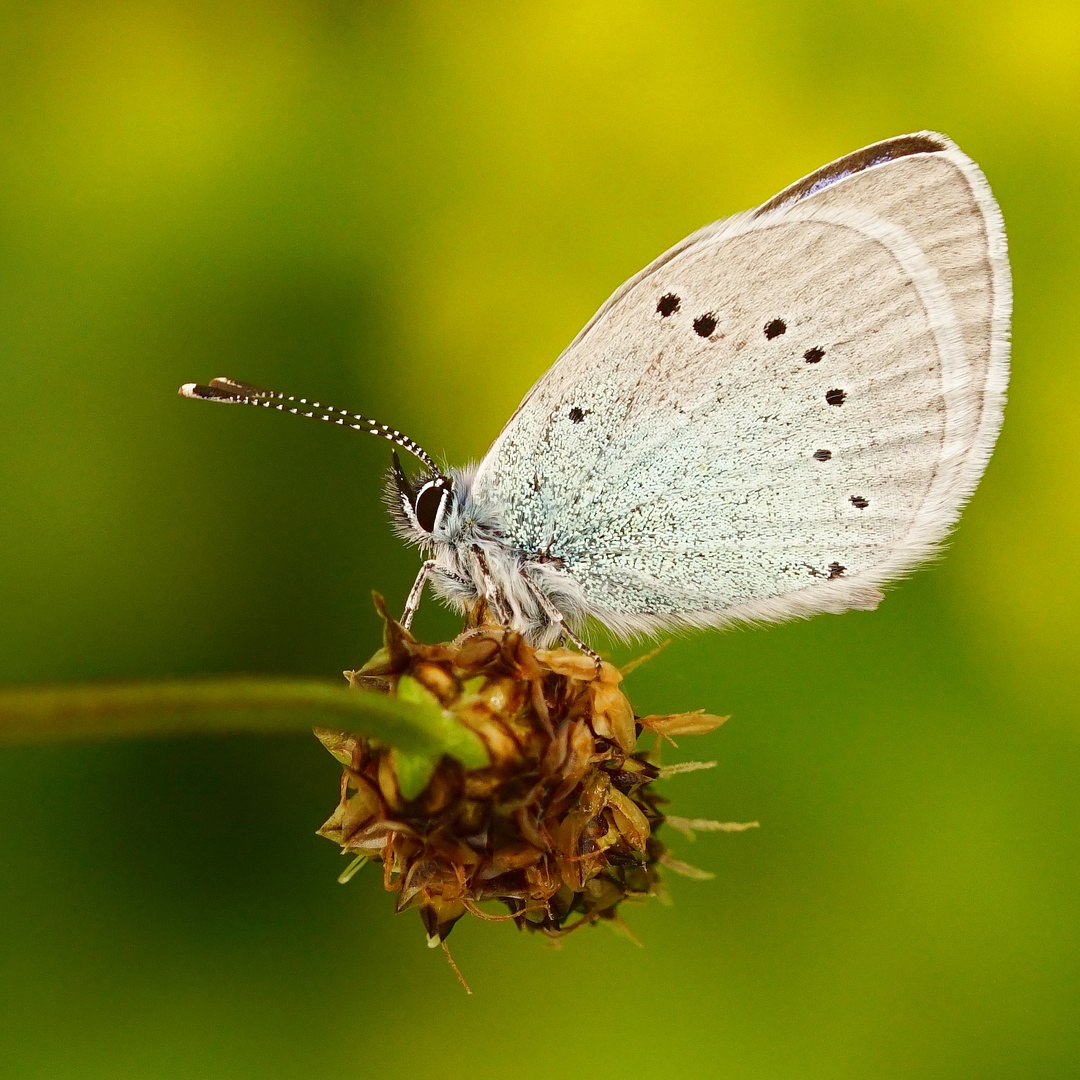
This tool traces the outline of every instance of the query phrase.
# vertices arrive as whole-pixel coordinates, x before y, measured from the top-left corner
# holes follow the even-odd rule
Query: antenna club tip
[[[212,384],[208,386],[196,383],[185,383],[178,390],[179,395],[186,398],[216,402],[245,402],[245,397],[235,392],[221,388]]]

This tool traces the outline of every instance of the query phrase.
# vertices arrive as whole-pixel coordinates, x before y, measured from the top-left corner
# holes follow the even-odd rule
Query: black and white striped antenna
[[[432,458],[417,443],[397,430],[356,413],[326,405],[322,403],[267,390],[229,378],[213,378],[208,385],[189,383],[182,385],[179,390],[180,395],[188,398],[230,404],[252,405],[323,421],[384,438],[412,454],[437,476],[443,476]]]

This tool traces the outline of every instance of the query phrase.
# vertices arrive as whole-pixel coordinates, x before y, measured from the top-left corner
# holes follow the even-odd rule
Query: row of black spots
[[[819,347],[812,347],[804,352],[803,357],[804,361],[809,364],[817,364],[825,357],[825,350]],[[825,399],[828,404],[838,406],[842,405],[846,398],[846,393],[840,389],[831,389],[826,392]],[[838,562],[832,562],[828,568],[828,579],[833,580],[842,576],[846,568]],[[817,449],[813,455],[814,459],[823,463],[832,459],[832,452],[827,449]],[[851,501],[861,509],[868,505],[867,501],[858,496],[852,496]]]
[[[707,312],[697,317],[693,322],[693,328],[698,335],[705,338],[710,337],[715,331],[718,320],[713,312]],[[657,301],[656,312],[663,318],[667,318],[679,311],[681,304],[681,298],[673,293],[666,293]]]
[[[657,300],[656,311],[662,318],[667,318],[679,311],[681,304],[681,298],[676,294],[668,292]],[[714,333],[718,323],[716,316],[713,312],[707,312],[695,318],[693,325],[695,332],[702,337],[709,337]],[[787,329],[786,321],[779,318],[775,318],[765,323],[763,329],[764,336],[768,341],[784,334]]]
[[[782,319],[776,318],[765,324],[763,329],[766,339],[771,340],[784,334],[787,328],[786,324]],[[825,350],[819,346],[815,346],[806,350],[803,355],[804,361],[809,364],[818,364],[825,358]],[[844,395],[843,391],[833,390],[826,396],[830,404],[843,404]],[[839,400],[833,400],[834,395],[839,395]]]
[[[830,461],[833,456],[832,451],[825,449],[817,449],[812,455],[815,460],[822,463]],[[858,495],[852,495],[849,500],[857,509],[862,510],[869,506],[869,502],[864,496]]]
[[[698,335],[705,338],[711,337],[718,325],[717,316],[712,312],[707,312],[694,319],[693,328]],[[657,303],[656,311],[663,318],[669,317],[679,311],[682,299],[674,293],[667,293],[660,297]],[[774,318],[763,325],[763,334],[768,341],[786,334],[787,323],[782,318]],[[806,350],[803,355],[804,361],[809,364],[818,364],[825,358],[825,350],[818,345]],[[826,399],[830,405],[842,405],[846,396],[844,391],[834,388],[826,393]]]
[[[843,575],[847,568],[838,562],[832,562],[827,568],[827,573],[822,571],[812,564],[805,563],[801,565],[807,569],[812,577],[818,578],[827,577],[828,580],[832,580]],[[788,566],[781,569],[788,570]]]

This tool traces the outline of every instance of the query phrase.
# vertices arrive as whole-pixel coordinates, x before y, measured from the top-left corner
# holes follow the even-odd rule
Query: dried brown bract
[[[432,946],[442,942],[465,912],[492,919],[477,906],[488,900],[502,903],[518,926],[556,936],[600,919],[616,919],[620,902],[658,893],[658,864],[684,865],[669,859],[657,834],[665,801],[651,787],[661,770],[634,747],[643,729],[655,732],[658,738],[712,731],[723,719],[700,713],[637,719],[620,687],[621,673],[607,662],[598,671],[592,659],[567,649],[534,649],[518,634],[500,626],[482,625],[445,644],[423,645],[387,618],[385,646],[359,671],[347,673],[354,686],[396,694],[429,697],[482,740],[491,763],[472,770],[445,756],[429,776],[416,777],[400,754],[367,738],[319,730],[320,740],[345,765],[339,805],[319,832],[351,854],[383,863],[384,886],[397,894],[397,910],[418,907]]]

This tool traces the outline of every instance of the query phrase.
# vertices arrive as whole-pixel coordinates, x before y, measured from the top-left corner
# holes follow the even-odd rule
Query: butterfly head
[[[407,539],[418,544],[428,546],[441,539],[445,523],[454,499],[454,484],[451,478],[431,470],[412,481],[406,474],[395,451],[393,464],[387,479],[387,502],[399,532]]]

